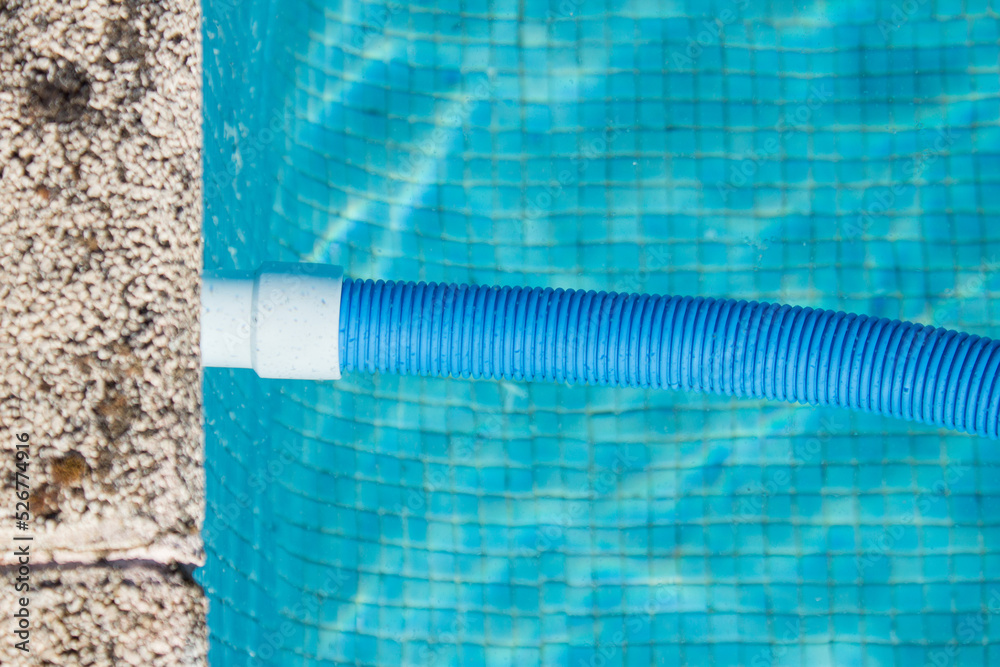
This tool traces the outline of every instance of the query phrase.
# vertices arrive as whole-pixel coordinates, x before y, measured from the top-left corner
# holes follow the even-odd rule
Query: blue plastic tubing
[[[542,288],[494,287],[344,279],[339,336],[342,370],[478,378],[534,380],[629,387],[668,388],[852,408],[945,427],[993,438],[998,438],[1000,341],[920,324],[816,309],[727,299],[658,296]]]

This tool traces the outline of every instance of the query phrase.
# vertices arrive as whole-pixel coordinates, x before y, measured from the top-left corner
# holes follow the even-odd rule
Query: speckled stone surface
[[[201,255],[201,76],[200,9],[196,1],[0,0],[0,397],[1,469],[6,477],[13,469],[14,432],[29,432],[33,567],[55,562],[45,593],[74,610],[90,576],[105,582],[104,613],[77,620],[76,612],[47,610],[37,621],[38,664],[112,664],[112,654],[123,664],[178,664],[173,658],[139,659],[131,646],[148,630],[191,663],[204,659],[204,605],[199,588],[187,578],[179,584],[169,568],[198,566],[204,560],[200,532],[204,511],[204,490],[198,314]],[[128,621],[134,611],[113,587],[141,595],[146,590],[93,563],[146,562],[147,581],[156,581],[149,598],[161,625]],[[80,651],[77,621],[119,645],[113,652]],[[0,544],[12,544],[13,521],[0,521]],[[4,548],[0,565],[12,563],[11,550]],[[5,513],[14,498],[0,497]],[[171,633],[192,633],[193,643]]]
[[[180,569],[140,563],[121,563],[112,565],[64,569],[53,567],[37,569],[32,576],[38,589],[32,595],[32,629],[29,641],[30,653],[26,655],[15,646],[6,628],[0,647],[0,665],[57,665],[64,667],[83,665],[203,665],[208,637],[204,623],[205,605],[198,586]],[[6,585],[0,589],[0,607],[5,611],[15,609],[14,588]]]
[[[190,1],[65,3],[54,1],[5,4],[0,62],[0,256],[0,345],[5,357],[0,378],[0,412],[4,425],[32,433],[33,493],[39,553],[63,561],[124,557],[201,563],[200,526],[203,490],[197,307],[200,264],[200,81],[197,4]]]

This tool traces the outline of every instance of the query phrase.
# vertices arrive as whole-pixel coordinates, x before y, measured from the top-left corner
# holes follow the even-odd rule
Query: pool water
[[[996,338],[1000,324],[1000,198],[999,9],[988,0],[886,2],[507,0],[384,2],[207,0],[204,4],[206,269],[251,269],[268,260],[337,263],[352,277],[565,287],[769,300],[932,323]],[[211,663],[217,665],[836,665],[1000,665],[1000,451],[994,442],[871,415],[674,392],[432,378],[350,375],[335,383],[259,380],[251,371],[208,370],[204,377],[208,487],[207,564],[197,573],[210,599]]]

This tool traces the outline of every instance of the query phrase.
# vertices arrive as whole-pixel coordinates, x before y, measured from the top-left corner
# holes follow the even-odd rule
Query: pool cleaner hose
[[[907,322],[802,307],[726,299],[678,297],[541,288],[499,287],[347,279],[334,267],[271,264],[251,275],[206,279],[203,300],[203,364],[251,367],[264,377],[339,378],[341,372],[372,372],[693,390],[863,410],[997,438],[1000,394],[995,387],[1000,363],[1000,342],[973,335]],[[217,295],[238,282],[243,285],[241,307]]]

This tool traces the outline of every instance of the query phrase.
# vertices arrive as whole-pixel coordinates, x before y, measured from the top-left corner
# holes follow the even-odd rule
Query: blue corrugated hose
[[[995,388],[1000,362],[1000,341],[919,324],[823,310],[726,299],[657,296],[543,288],[491,287],[345,279],[341,304],[340,339],[342,370],[561,382],[693,390],[853,408],[997,438],[1000,392]]]

